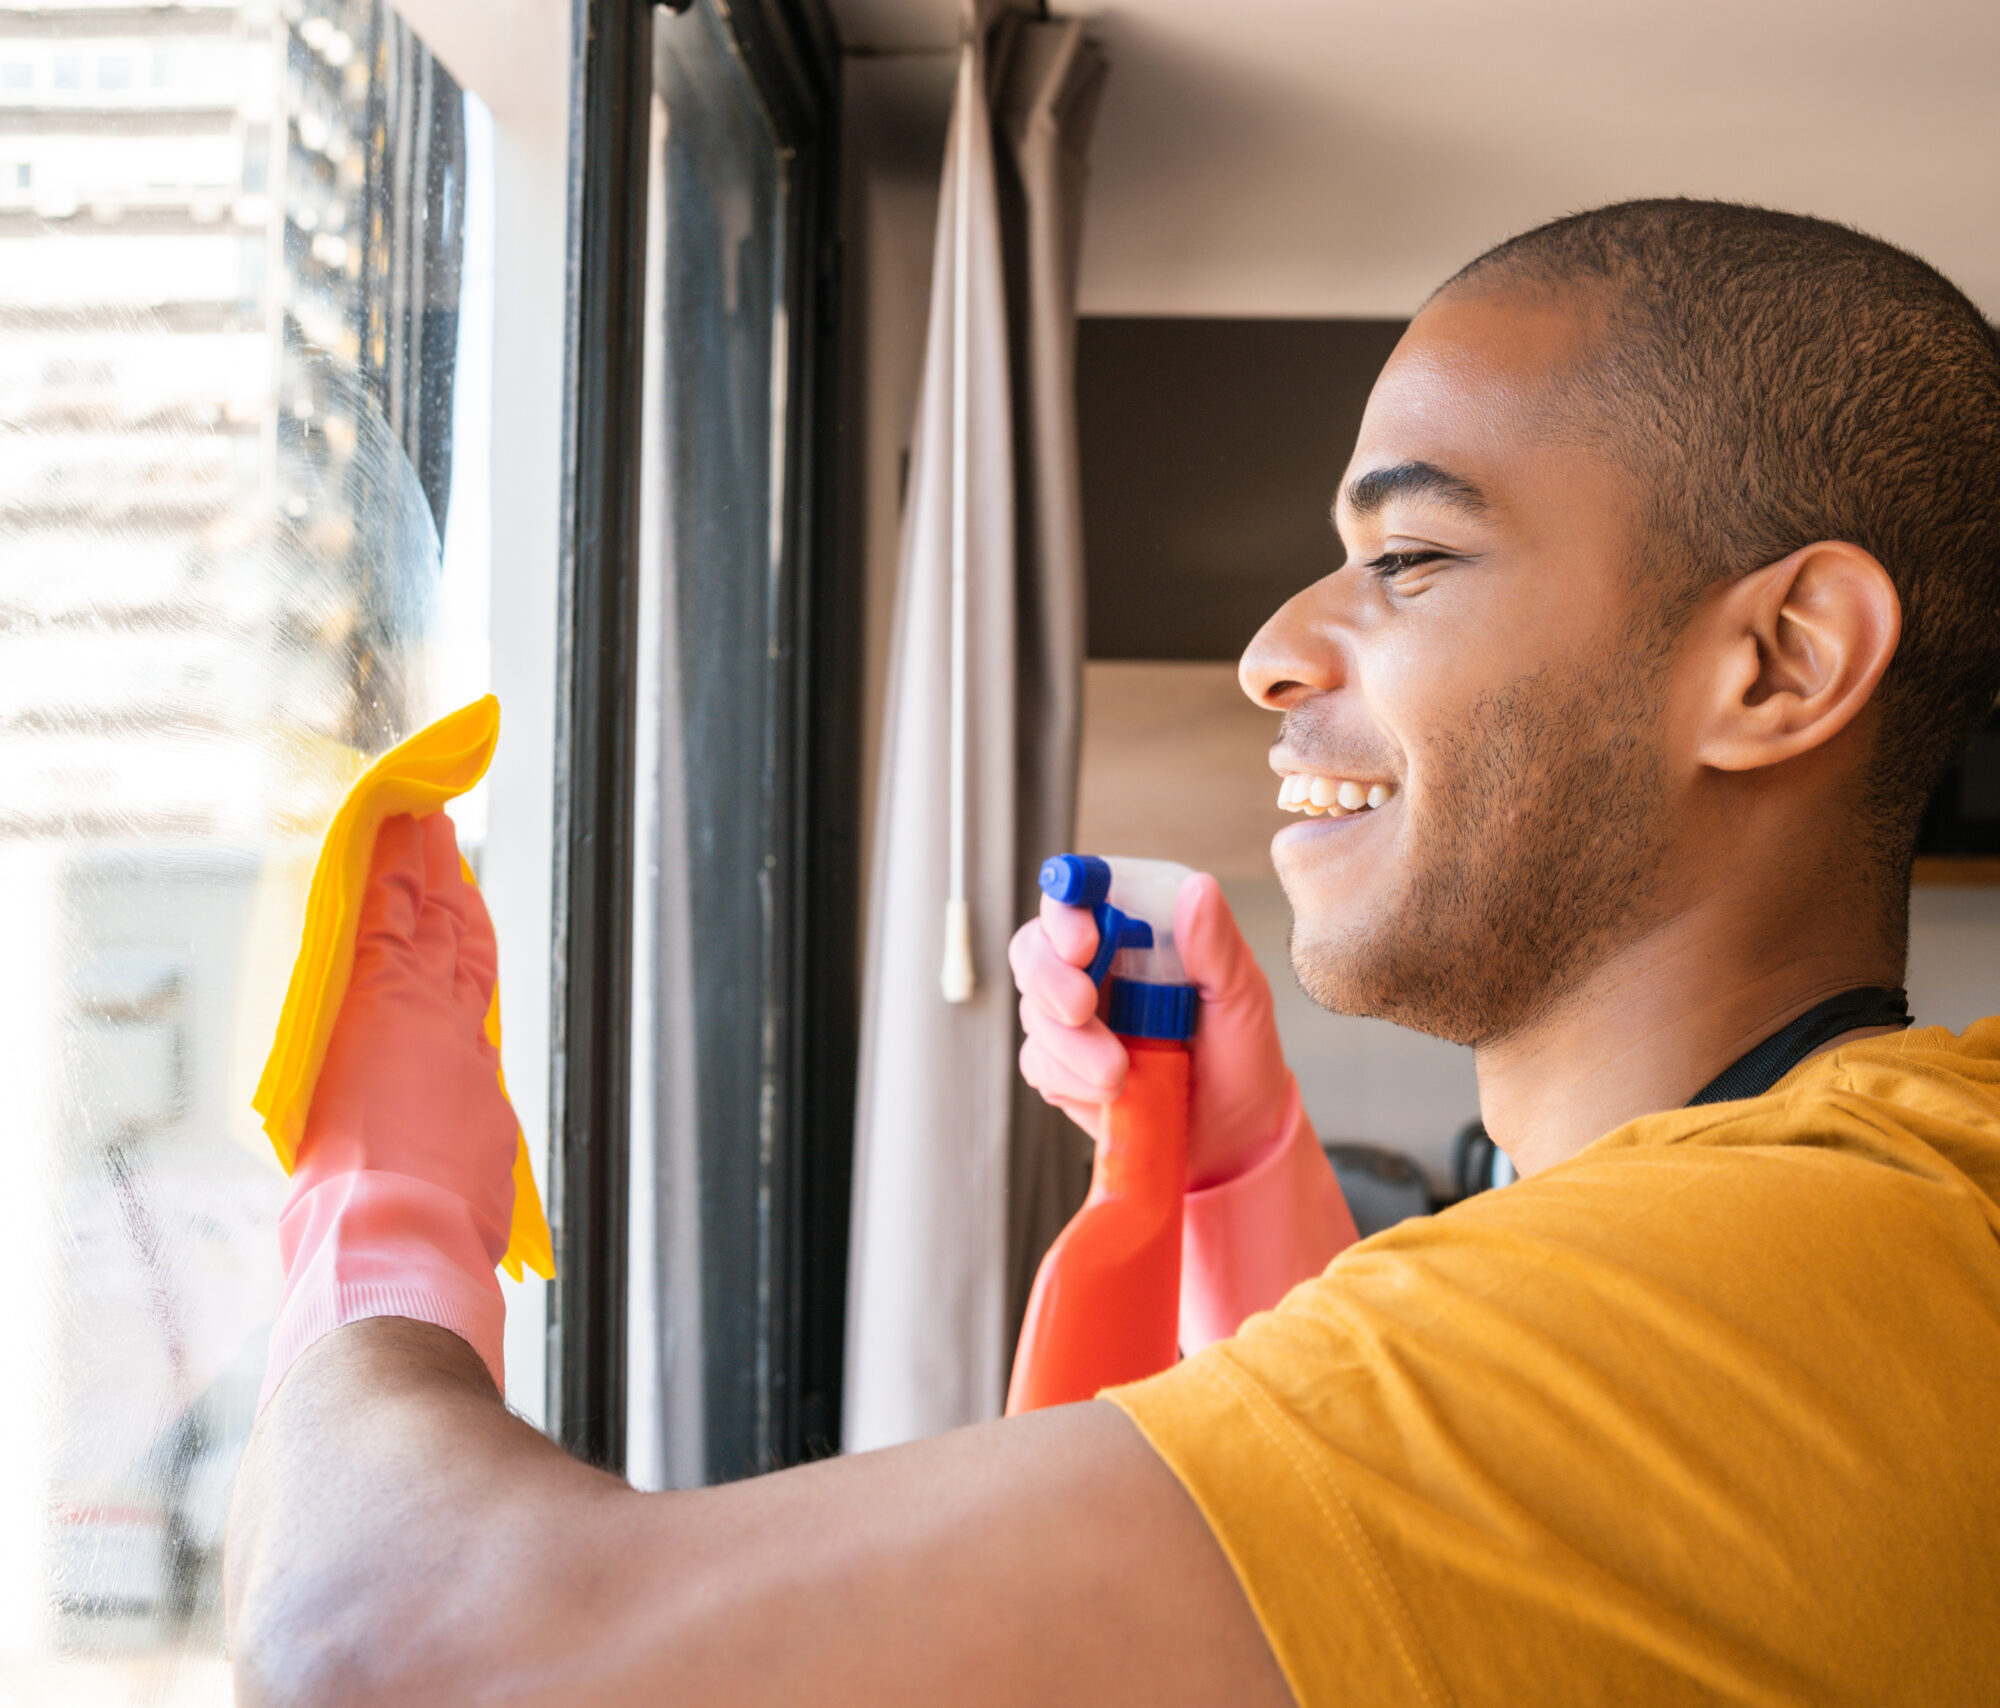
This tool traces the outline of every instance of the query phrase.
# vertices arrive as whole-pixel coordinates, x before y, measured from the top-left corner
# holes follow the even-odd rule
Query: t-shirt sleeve
[[[1299,1438],[1296,1424],[1222,1342],[1158,1377],[1105,1395],[1128,1414],[1193,1497],[1230,1562],[1298,1702],[1302,1703],[1438,1704],[1450,1701],[1420,1635],[1317,1445]]]
[[[1996,1385],[1967,1346],[1996,1349],[1991,1236],[1937,1183],[1847,1157],[1784,1148],[1667,1146],[1580,1161],[1364,1241],[1240,1332],[1157,1377],[1110,1392],[1191,1494],[1227,1555],[1300,1704],[1438,1704],[1475,1701],[1757,1702],[1914,1700],[1909,1654],[1938,1613],[1892,1600],[1963,1518],[1936,1485],[1934,1405],[1985,1406]],[[1849,1562],[1839,1575],[1814,1577],[1820,1560]],[[1880,1657],[1899,1654],[1902,1673],[1876,1671]]]

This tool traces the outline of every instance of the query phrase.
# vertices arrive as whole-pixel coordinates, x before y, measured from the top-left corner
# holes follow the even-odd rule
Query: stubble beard
[[[1463,728],[1436,746],[1419,800],[1409,801],[1400,835],[1409,875],[1402,893],[1342,929],[1321,935],[1295,924],[1290,953],[1300,985],[1316,1003],[1335,1012],[1377,1017],[1457,1043],[1485,1046],[1517,1032],[1559,1007],[1567,993],[1631,933],[1657,891],[1670,834],[1657,732],[1659,670],[1627,653],[1613,672],[1550,666],[1518,678],[1474,704]]]

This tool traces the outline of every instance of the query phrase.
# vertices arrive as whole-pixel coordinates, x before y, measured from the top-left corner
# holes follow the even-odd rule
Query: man
[[[1358,1245],[1229,1339],[1112,1398],[710,1491],[648,1496],[573,1463],[505,1412],[477,1356],[444,1329],[387,1316],[325,1333],[286,1372],[247,1456],[230,1537],[229,1606],[242,1702],[829,1703],[1968,1702],[1992,1697],[2000,1595],[2000,1021],[1950,1035],[1899,1029],[1908,873],[1923,798],[2000,688],[2000,353],[1972,306],[1921,262],[1831,225],[1718,204],[1659,202],[1599,210],[1518,238],[1454,278],[1415,319],[1375,389],[1335,511],[1350,561],[1279,611],[1243,660],[1245,689],[1285,715],[1273,761],[1292,804],[1356,794],[1279,835],[1299,977],[1319,1000],[1474,1044],[1486,1122],[1523,1182]],[[1120,1072],[1063,971],[1085,949],[1076,920],[1052,914],[1017,943],[1032,1075],[1050,1096],[1087,1106]],[[1279,1136],[1197,1093],[1201,1146],[1225,1185]],[[444,850],[403,887],[413,942],[436,907],[464,912]],[[1233,1072],[1204,1032],[1197,1081]],[[1267,1048],[1247,997],[1238,1051]],[[457,1005],[468,1037],[480,1009],[476,977]]]

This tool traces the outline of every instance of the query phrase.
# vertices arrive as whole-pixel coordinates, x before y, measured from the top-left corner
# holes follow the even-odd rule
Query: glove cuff
[[[1234,1334],[1248,1315],[1273,1307],[1293,1286],[1320,1273],[1335,1256],[1359,1237],[1333,1170],[1304,1111],[1295,1080],[1289,1077],[1286,1111],[1277,1140],[1251,1168],[1229,1180],[1185,1195],[1180,1314],[1180,1348],[1189,1354]]]
[[[467,1201],[427,1180],[364,1168],[296,1188],[279,1219],[280,1249],[287,1280],[273,1331],[259,1409],[269,1402],[289,1368],[306,1349],[335,1328],[370,1317],[399,1316],[441,1327],[469,1343],[503,1393],[505,1307],[480,1219]]]

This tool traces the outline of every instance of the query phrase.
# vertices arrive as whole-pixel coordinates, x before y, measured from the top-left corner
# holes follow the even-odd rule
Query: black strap
[[[1745,1054],[1689,1100],[1688,1107],[1761,1095],[1818,1048],[1849,1031],[1867,1027],[1888,1026],[1907,1028],[1912,1024],[1906,990],[1860,986],[1841,993],[1807,1011]]]

